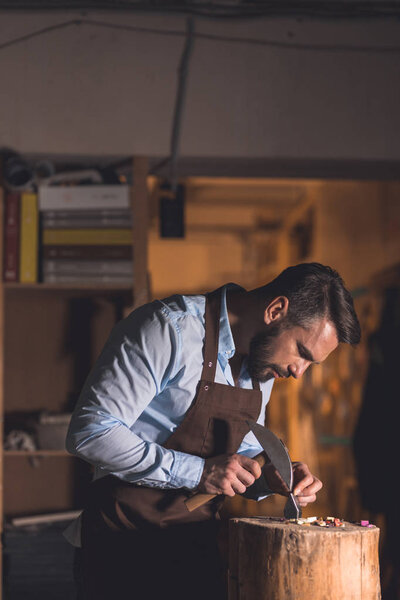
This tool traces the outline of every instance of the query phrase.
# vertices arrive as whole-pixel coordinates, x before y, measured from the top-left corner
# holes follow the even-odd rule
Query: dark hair
[[[309,326],[316,318],[328,318],[335,326],[339,342],[348,343],[354,345],[359,343],[361,336],[360,325],[354,308],[352,296],[345,286],[337,271],[328,266],[314,262],[312,263],[303,263],[287,268],[270,283],[263,288],[269,297],[286,296],[289,301],[287,317],[289,325],[299,325],[305,327]]]

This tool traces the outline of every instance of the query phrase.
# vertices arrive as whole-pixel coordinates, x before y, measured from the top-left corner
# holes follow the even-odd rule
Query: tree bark
[[[338,527],[326,528],[313,525],[308,526],[281,522],[274,518],[256,517],[256,518],[231,519],[229,534],[229,600],[379,600],[381,596],[380,589],[378,551],[379,529],[358,526],[346,522],[344,528]]]

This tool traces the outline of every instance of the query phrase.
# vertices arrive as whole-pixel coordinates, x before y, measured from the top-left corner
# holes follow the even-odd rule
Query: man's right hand
[[[261,476],[261,469],[258,463],[253,459],[243,455],[237,454],[226,454],[205,460],[205,464],[202,476],[197,490],[202,493],[213,494],[223,494],[232,497],[237,493],[241,494],[245,492],[247,488],[253,484],[255,480]]]

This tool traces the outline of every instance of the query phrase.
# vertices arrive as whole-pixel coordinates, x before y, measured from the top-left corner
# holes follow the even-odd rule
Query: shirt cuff
[[[205,461],[203,458],[177,451],[172,450],[174,457],[173,465],[170,472],[171,474],[170,483],[172,487],[180,488],[184,487],[190,489],[196,488],[199,484],[204,468]]]

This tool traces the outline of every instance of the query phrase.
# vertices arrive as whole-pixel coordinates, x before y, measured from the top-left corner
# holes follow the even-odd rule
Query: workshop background
[[[0,365],[1,403],[4,414],[4,449],[1,455],[5,598],[74,599],[70,548],[59,533],[81,508],[91,473],[88,467],[64,451],[65,424],[88,372],[116,320],[143,302],[175,293],[202,294],[231,280],[249,289],[266,283],[288,265],[315,260],[336,268],[352,292],[363,329],[359,348],[341,347],[323,364],[308,370],[302,380],[276,383],[266,415],[266,424],[286,442],[293,459],[302,460],[325,482],[316,504],[306,510],[307,515],[331,515],[357,521],[365,517],[381,527],[381,566],[384,600],[400,599],[398,537],[393,488],[396,480],[397,394],[395,378],[400,322],[400,3],[383,1],[305,2],[188,1],[184,2],[20,2],[0,2],[0,154],[2,159],[3,235],[3,264],[7,261],[10,206],[25,195],[36,197],[37,235],[34,278],[17,271],[0,285]],[[51,226],[40,199],[42,189],[57,181],[65,188],[98,185],[128,186],[132,220],[119,224],[126,246],[133,246],[133,259],[119,279],[89,276],[77,264],[67,280],[44,272],[43,222]],[[225,504],[226,515],[281,515],[284,500],[275,497],[258,504],[238,498]]]

